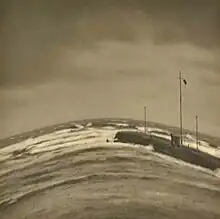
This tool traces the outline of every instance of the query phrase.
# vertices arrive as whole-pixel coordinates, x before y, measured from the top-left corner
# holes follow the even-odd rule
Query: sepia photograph
[[[0,219],[202,219],[220,219],[220,0],[215,0],[0,0]]]

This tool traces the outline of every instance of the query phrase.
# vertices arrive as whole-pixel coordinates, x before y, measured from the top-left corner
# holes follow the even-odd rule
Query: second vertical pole
[[[198,149],[199,144],[198,131],[198,116],[196,116],[196,141],[197,151]]]
[[[146,131],[147,127],[147,123],[146,118],[147,120],[146,115],[146,105],[144,108],[144,131],[146,135],[147,129]]]

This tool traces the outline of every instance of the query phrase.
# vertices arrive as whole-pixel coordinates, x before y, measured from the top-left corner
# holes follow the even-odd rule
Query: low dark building
[[[116,133],[114,141],[118,142],[136,144],[144,145],[146,146],[151,144],[153,147],[155,152],[167,155],[195,165],[197,165],[213,170],[220,168],[220,159],[213,156],[205,153],[196,149],[183,146],[181,148],[180,140],[180,136],[178,135],[172,135],[171,140],[161,138],[161,137],[154,136],[150,136],[140,132],[130,131],[120,131]]]
[[[149,145],[150,143],[150,136],[147,135],[143,133],[134,131],[121,131],[117,132],[115,136],[114,141],[119,142],[125,143],[129,143],[145,145]]]

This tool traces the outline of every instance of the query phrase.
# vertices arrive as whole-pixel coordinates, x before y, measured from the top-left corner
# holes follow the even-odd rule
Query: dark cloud
[[[143,41],[151,39],[155,44],[173,44],[181,42],[186,42],[201,47],[205,47],[209,49],[215,48],[219,48],[219,16],[220,12],[219,1],[205,1],[199,0],[185,1],[171,0],[165,1],[153,0],[149,1],[139,0],[133,1],[129,0],[125,1],[107,0],[62,1],[55,0],[51,1],[47,0],[33,1],[22,0],[18,1],[14,0],[1,1],[1,33],[0,37],[1,55],[1,62],[0,85],[7,85],[40,83],[46,80],[58,77],[63,77],[66,73],[56,72],[56,61],[60,58],[60,54],[63,50],[68,49],[80,50],[85,49],[93,49],[95,43],[105,40],[128,42],[132,42]]]

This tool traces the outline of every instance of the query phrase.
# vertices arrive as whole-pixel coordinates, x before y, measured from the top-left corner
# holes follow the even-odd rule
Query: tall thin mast
[[[146,122],[147,118],[146,111],[146,105],[144,108],[144,131],[146,135],[147,129],[147,120]]]
[[[199,144],[198,131],[198,116],[196,116],[196,141],[197,151],[198,149]]]
[[[183,137],[182,139],[183,131],[183,123],[182,119],[183,121],[182,110],[182,74],[180,70],[179,75],[179,89],[180,89],[179,93],[180,97],[179,96],[180,106],[180,141],[182,147],[183,141]]]

